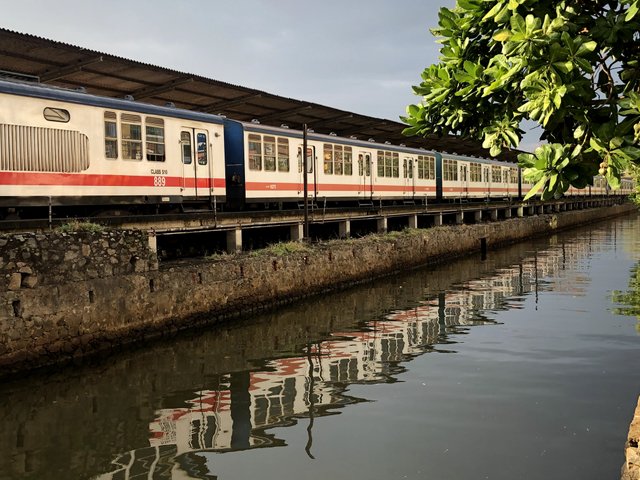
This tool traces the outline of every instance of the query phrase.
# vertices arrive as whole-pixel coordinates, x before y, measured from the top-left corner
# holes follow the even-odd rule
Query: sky
[[[441,7],[453,8],[456,0],[208,0],[109,0],[55,0],[0,0],[0,25],[5,28],[187,73],[194,74],[233,84],[375,117],[398,121],[408,104],[420,102],[410,87],[419,84],[423,68],[438,61],[439,45],[428,29],[437,26],[438,12]]]

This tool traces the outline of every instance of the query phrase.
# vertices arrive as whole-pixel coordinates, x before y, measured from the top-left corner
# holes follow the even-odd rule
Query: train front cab
[[[2,175],[7,179],[1,193],[2,204],[12,207],[60,206],[89,214],[114,210],[148,211],[162,208],[171,209],[185,202],[209,203],[213,200],[224,201],[223,160],[222,140],[216,141],[222,134],[221,119],[215,116],[139,103],[129,100],[103,98],[81,92],[50,88],[46,86],[1,81],[0,89],[0,124],[4,125],[0,141],[15,146],[4,158]]]

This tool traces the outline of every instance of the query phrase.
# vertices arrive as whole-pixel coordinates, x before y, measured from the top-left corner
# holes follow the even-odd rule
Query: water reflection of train
[[[566,264],[575,265],[592,250],[589,244],[565,243],[532,255],[518,264],[498,270],[487,276],[467,281],[445,292],[427,295],[412,307],[390,312],[382,317],[365,322],[359,330],[333,332],[328,338],[309,344],[304,352],[294,357],[269,359],[254,370],[223,374],[183,400],[181,405],[174,404],[155,411],[155,417],[150,424],[150,447],[123,454],[113,462],[115,470],[98,478],[130,478],[144,465],[153,465],[153,478],[215,478],[207,473],[203,452],[224,452],[286,445],[273,431],[275,427],[293,426],[300,421],[310,422],[312,418],[334,414],[343,406],[367,400],[350,396],[346,392],[349,385],[394,382],[404,369],[403,363],[418,355],[438,349],[438,345],[452,342],[450,335],[474,325],[495,323],[495,312],[509,308],[522,308],[521,299],[539,289],[571,284],[575,294],[580,295],[583,283],[574,277],[568,278],[564,268]],[[160,471],[169,472],[166,477]]]

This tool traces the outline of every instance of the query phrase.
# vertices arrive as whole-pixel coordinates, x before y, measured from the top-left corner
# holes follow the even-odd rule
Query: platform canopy
[[[478,142],[465,140],[452,136],[437,138],[406,137],[402,133],[404,126],[401,122],[377,118],[305,101],[285,97],[192,74],[181,72],[30,35],[0,28],[0,76],[19,78],[72,89],[83,88],[89,93],[102,96],[122,98],[128,94],[138,101],[161,105],[171,102],[179,108],[224,115],[232,119],[244,121],[257,120],[263,124],[279,126],[284,124],[299,130],[305,123],[317,133],[335,133],[340,136],[383,142],[459,154],[488,157],[488,151]],[[516,152],[506,152],[499,159],[515,162]]]

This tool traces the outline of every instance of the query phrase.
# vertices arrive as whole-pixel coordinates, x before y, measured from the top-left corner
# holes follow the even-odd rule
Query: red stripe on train
[[[416,186],[374,184],[373,188],[369,185],[347,184],[321,184],[315,185],[309,182],[308,190],[313,191],[315,187],[320,192],[362,192],[369,193],[372,189],[374,193],[379,192],[435,193],[437,187],[433,186]],[[304,188],[302,183],[288,182],[246,182],[245,187],[247,191],[255,192],[274,191],[301,192]],[[444,187],[443,193],[490,193],[517,193],[517,186],[511,187],[493,187],[489,188],[473,187]]]
[[[302,183],[284,182],[246,182],[245,187],[246,191],[292,191],[301,192],[304,188]],[[371,192],[372,188],[370,185],[346,184],[320,184],[316,185],[311,183],[308,186],[308,190],[313,191],[315,187],[319,191],[328,191],[335,192],[339,191],[358,192]],[[385,191],[412,192],[411,186],[394,185],[373,185],[373,192]],[[415,192],[435,192],[435,186],[415,186]]]
[[[25,185],[36,186],[85,186],[108,187],[175,187],[196,188],[196,179],[171,176],[133,175],[109,175],[65,173],[31,172],[0,172],[0,185],[19,186]],[[211,178],[197,178],[197,188],[210,188]],[[214,178],[213,186],[219,188],[225,187],[225,178]],[[164,185],[158,184],[159,178],[164,179]]]

